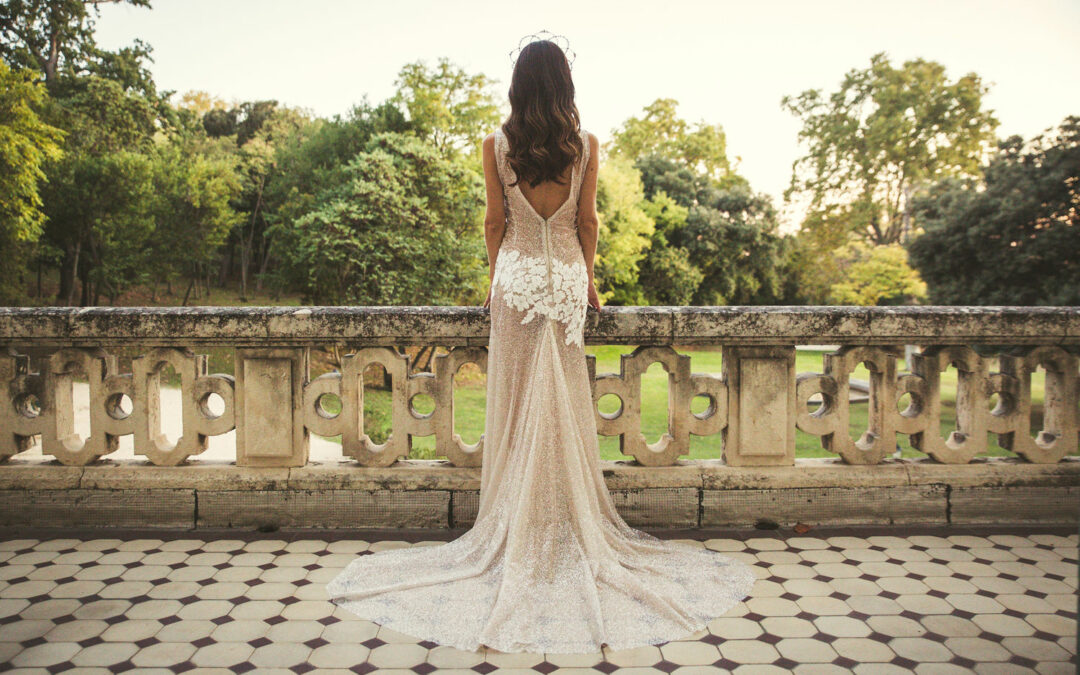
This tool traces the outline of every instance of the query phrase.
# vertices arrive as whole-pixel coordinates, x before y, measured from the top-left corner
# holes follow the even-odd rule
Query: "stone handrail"
[[[819,436],[824,447],[849,464],[879,464],[894,453],[897,433],[910,435],[912,445],[941,463],[965,464],[987,449],[987,431],[997,434],[999,444],[1033,463],[1055,463],[1076,452],[1078,441],[1080,307],[980,307],[730,306],[722,307],[607,307],[586,317],[586,344],[634,344],[637,349],[621,357],[620,372],[596,374],[595,356],[587,357],[594,402],[611,393],[622,401],[616,414],[595,411],[599,433],[619,437],[622,452],[646,466],[672,466],[689,450],[689,436],[723,434],[723,463],[733,466],[795,466],[795,429]],[[308,435],[341,436],[343,453],[365,467],[386,467],[409,455],[411,436],[435,435],[436,454],[463,468],[480,466],[484,439],[467,446],[453,430],[453,376],[465,362],[485,369],[489,319],[484,307],[372,307],[0,308],[0,462],[25,448],[40,435],[43,453],[69,466],[84,466],[116,450],[120,436],[133,435],[135,452],[158,466],[175,466],[207,449],[208,437],[236,430],[237,466],[298,467],[308,463]],[[379,446],[363,433],[362,374],[373,363],[382,364],[391,379],[392,434]],[[642,436],[640,378],[652,362],[660,362],[668,373],[668,430],[652,445]],[[160,378],[169,365],[181,379],[183,435],[173,444],[160,431]],[[850,374],[862,362],[870,370],[868,429],[857,442],[848,434]],[[957,430],[944,440],[939,431],[941,403],[940,374],[951,364],[958,368]],[[674,350],[679,345],[716,345],[722,348],[723,375],[691,373],[689,356]],[[333,345],[356,350],[342,358],[340,371],[310,378],[309,348]],[[75,433],[72,385],[75,376],[87,377],[90,393],[90,433],[86,439]],[[795,345],[840,344],[839,350],[825,354],[823,373],[795,373]],[[1030,378],[1039,366],[1045,369],[1044,427],[1032,437]],[[196,351],[210,346],[235,349],[235,376],[208,373],[207,358]],[[434,358],[431,372],[413,372],[409,357],[396,348],[428,345],[449,348]],[[897,358],[906,344],[921,347],[911,357],[911,372],[897,373]],[[114,349],[138,349],[129,373],[120,372]],[[328,393],[340,397],[341,412],[330,416],[318,402]],[[434,399],[434,411],[418,414],[411,400],[422,393]],[[700,395],[709,402],[704,413],[692,412],[691,401]],[[220,395],[225,411],[215,415],[207,401]],[[899,412],[896,401],[907,392],[913,403]],[[815,412],[807,411],[812,396],[824,402]],[[989,361],[996,356],[1001,372],[989,372]],[[987,402],[996,393],[1000,401],[992,411]]]

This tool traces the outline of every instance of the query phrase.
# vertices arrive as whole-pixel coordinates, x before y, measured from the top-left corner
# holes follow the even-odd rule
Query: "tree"
[[[594,272],[598,293],[603,301],[615,304],[643,304],[645,300],[638,278],[639,263],[643,258],[654,230],[654,222],[642,208],[644,197],[640,174],[627,159],[615,157],[607,160],[598,174],[597,197],[597,208],[600,221]]]
[[[6,64],[0,63],[0,177],[0,235],[14,241],[36,241],[45,219],[37,183],[46,178],[41,166],[47,161],[59,159],[62,155],[61,143],[65,135],[64,131],[44,122],[38,114],[46,95],[42,86],[32,81],[33,73],[25,69],[13,71]]]
[[[834,254],[844,259],[845,281],[832,285],[830,304],[872,306],[876,305],[909,304],[926,297],[926,285],[915,271],[908,267],[906,250],[898,243],[872,246],[861,240],[854,240],[847,245],[838,249]]]
[[[481,141],[500,120],[497,100],[491,89],[493,81],[483,74],[470,75],[445,58],[440,58],[435,68],[429,68],[423,60],[404,65],[394,83],[398,90],[388,102],[407,112],[414,131],[421,137],[429,140],[443,153],[462,151],[479,159]]]
[[[152,146],[156,115],[153,105],[138,93],[124,91],[118,83],[95,75],[66,81],[59,87],[63,97],[55,100],[50,115],[67,132],[63,158],[48,164],[45,170],[49,180],[41,195],[48,220],[44,235],[51,246],[62,253],[60,283],[57,300],[60,304],[74,304],[75,280],[82,281],[81,304],[89,304],[101,290],[111,293],[136,279],[140,266],[132,256],[141,249],[143,239],[153,228],[148,206],[150,187],[148,153]]]
[[[808,220],[804,227],[815,223],[853,233],[877,245],[903,241],[912,231],[911,195],[929,183],[947,176],[975,174],[982,159],[992,147],[998,122],[991,111],[982,109],[982,96],[987,90],[978,75],[971,72],[950,83],[940,63],[918,59],[906,61],[901,68],[893,68],[884,53],[875,54],[868,69],[848,71],[837,91],[825,98],[819,89],[806,90],[797,97],[784,96],[780,104],[803,121],[799,139],[808,145],[807,154],[794,161],[791,183],[783,194],[786,201],[795,193],[810,195],[810,211],[828,211],[831,217]]]
[[[908,250],[914,266],[930,286],[930,298],[936,304],[1007,305],[1080,305],[1080,186],[1080,116],[1068,116],[1052,135],[1050,129],[1027,142],[1015,135],[999,143],[997,153],[983,169],[983,179],[957,178],[942,180],[915,201],[914,210],[926,231],[909,244]]]
[[[189,284],[181,304],[186,305],[191,292],[212,261],[231,230],[242,221],[242,215],[234,210],[230,203],[241,191],[241,176],[237,170],[235,156],[213,157],[201,153],[178,137],[159,142],[155,148],[153,168],[154,201],[154,232],[148,246],[151,250],[155,277],[168,278],[187,274]]]
[[[94,37],[95,19],[100,17],[100,2],[126,3],[133,6],[150,8],[150,0],[7,0],[0,4],[0,59],[15,67],[28,68],[41,73],[50,92],[60,80],[93,74],[119,82],[124,89],[138,91],[151,99],[158,99],[150,72],[142,65],[142,60],[149,57],[152,48],[137,39],[135,45],[113,53],[99,48]],[[88,10],[92,5],[94,17]]]
[[[652,155],[672,161],[686,168],[690,174],[699,176],[721,187],[745,182],[731,167],[726,152],[726,135],[721,126],[707,124],[703,119],[693,126],[676,115],[677,100],[669,98],[656,99],[644,108],[645,114],[642,118],[631,117],[617,130],[608,145],[610,154],[624,156],[632,161]]]
[[[42,232],[45,219],[38,184],[46,178],[42,167],[47,161],[60,159],[63,131],[44,122],[38,114],[46,96],[43,85],[33,82],[34,72],[24,69],[14,71],[0,61],[0,252],[6,262],[0,268],[0,302],[13,304],[24,294],[20,285],[31,251],[29,245],[36,243]]]
[[[334,170],[332,185],[317,195],[310,212],[294,221],[281,220],[272,225],[272,235],[282,242],[281,280],[303,290],[305,301],[317,304],[454,304],[472,289],[483,274],[476,261],[485,259],[481,240],[477,235],[482,222],[483,178],[466,165],[443,156],[432,144],[409,134],[386,132],[373,136],[362,151],[345,165]]]

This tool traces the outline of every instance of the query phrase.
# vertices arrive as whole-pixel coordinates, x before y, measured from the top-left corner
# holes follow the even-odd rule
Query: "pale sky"
[[[723,125],[731,158],[754,189],[772,195],[788,231],[795,225],[797,208],[783,209],[782,193],[790,180],[792,163],[800,154],[797,119],[780,108],[780,97],[812,88],[834,91],[850,68],[866,68],[873,53],[885,50],[894,66],[918,57],[943,63],[950,81],[974,70],[991,87],[983,102],[1002,121],[997,134],[1030,137],[1080,111],[1080,0],[722,1],[547,0],[541,4],[512,2],[384,0],[152,0],[153,9],[102,5],[96,34],[102,48],[128,46],[136,36],[153,46],[151,70],[160,90],[203,90],[226,100],[276,99],[285,105],[304,107],[323,117],[343,114],[366,93],[373,104],[393,94],[395,75],[405,63],[425,59],[431,66],[444,56],[470,73],[481,72],[499,81],[494,85],[508,114],[505,95],[511,73],[509,54],[523,36],[544,29],[566,36],[577,56],[572,69],[583,126],[606,142],[614,129],[658,97],[676,98],[683,119]]]

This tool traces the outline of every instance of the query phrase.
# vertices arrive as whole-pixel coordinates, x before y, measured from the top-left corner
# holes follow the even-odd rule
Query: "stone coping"
[[[454,467],[445,460],[400,460],[390,468],[360,467],[352,461],[316,462],[297,468],[238,467],[231,462],[209,460],[173,467],[158,467],[141,460],[103,460],[98,464],[83,467],[65,466],[56,461],[12,458],[0,466],[0,490],[118,489],[195,489],[213,491],[260,490],[480,490],[481,467]],[[836,458],[797,459],[794,467],[732,467],[719,460],[679,460],[677,466],[652,468],[625,461],[600,460],[609,490],[656,488],[700,488],[712,490],[769,489],[832,487],[881,487],[944,484],[956,487],[1080,486],[1080,456],[1070,456],[1055,464],[1035,464],[1016,458],[979,458],[968,464],[942,464],[929,459],[889,459],[878,465],[849,465]]]
[[[426,306],[198,307],[0,307],[0,342],[10,347],[119,346],[301,346],[342,344],[359,346],[432,344],[450,346],[487,344],[490,326],[489,309],[476,306]],[[963,343],[1080,345],[1080,307],[1014,306],[925,306],[612,306],[586,312],[585,341],[589,344],[691,345],[696,344],[768,345],[791,344],[892,344]]]

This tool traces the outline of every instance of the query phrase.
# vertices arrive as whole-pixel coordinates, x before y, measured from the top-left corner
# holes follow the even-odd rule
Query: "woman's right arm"
[[[589,158],[582,181],[581,191],[579,195],[577,225],[579,241],[582,247],[590,288],[590,295],[595,294],[594,269],[594,262],[597,246],[599,221],[596,206],[597,179],[599,158],[599,142],[595,135],[589,132],[587,136],[589,144]]]

